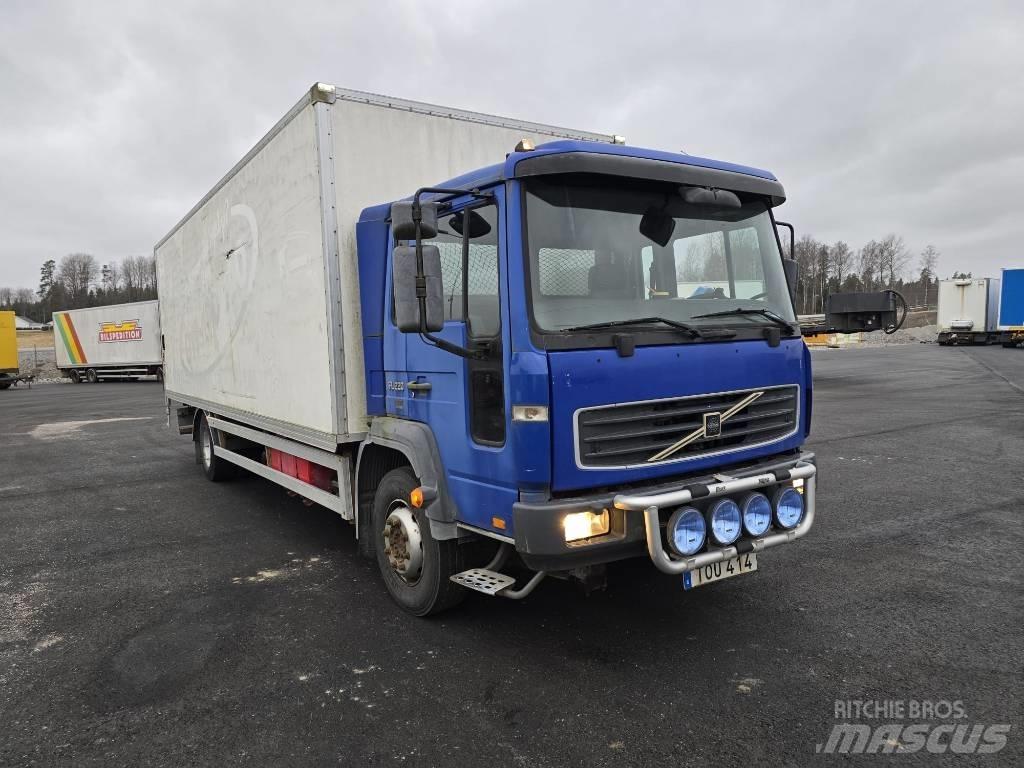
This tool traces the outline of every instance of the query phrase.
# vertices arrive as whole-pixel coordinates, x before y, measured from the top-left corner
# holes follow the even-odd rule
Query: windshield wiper
[[[682,322],[659,317],[654,316],[640,318],[608,321],[576,326],[560,329],[559,333],[565,333],[579,331],[596,330],[659,323],[687,333],[693,338],[700,338],[704,339],[713,337],[734,336],[733,332],[714,329],[712,334]]]
[[[693,319],[733,316],[741,316],[758,315],[764,317],[783,328],[788,332],[792,333],[792,324],[784,318],[772,310],[765,308],[737,308],[733,309],[693,316]]]

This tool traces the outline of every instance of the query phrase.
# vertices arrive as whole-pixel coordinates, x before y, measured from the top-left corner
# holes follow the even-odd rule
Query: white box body
[[[368,427],[355,230],[360,213],[366,207],[395,200],[474,169],[501,162],[523,137],[540,143],[558,137],[610,142],[613,137],[567,130],[362,93],[314,87],[155,248],[165,350],[165,383],[168,399],[193,405],[327,449],[364,436]]]

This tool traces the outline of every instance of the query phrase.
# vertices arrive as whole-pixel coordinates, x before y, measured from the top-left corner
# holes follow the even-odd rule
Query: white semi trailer
[[[937,343],[944,345],[953,344],[987,344],[996,341],[1000,335],[998,320],[1000,280],[992,278],[959,278],[939,281],[937,321],[939,330]]]
[[[159,306],[158,300],[150,300],[116,305],[60,311],[53,313],[55,353],[58,369],[74,382],[87,381],[91,383],[108,380],[126,380],[149,376],[163,377],[162,346]]]

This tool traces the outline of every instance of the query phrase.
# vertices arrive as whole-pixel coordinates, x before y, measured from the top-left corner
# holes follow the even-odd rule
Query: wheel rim
[[[420,529],[413,513],[403,500],[396,500],[391,503],[382,533],[383,543],[383,551],[394,573],[407,583],[414,584],[418,581],[422,573],[423,563],[423,550]]]
[[[201,438],[201,450],[204,467],[208,469],[211,465],[213,455],[212,442],[208,428],[202,432]]]

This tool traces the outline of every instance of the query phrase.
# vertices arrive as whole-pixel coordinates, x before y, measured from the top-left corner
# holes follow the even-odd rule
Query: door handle
[[[427,392],[432,389],[432,385],[430,382],[418,381],[411,381],[406,384],[408,390],[415,393],[418,392]]]

